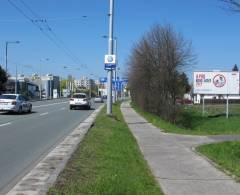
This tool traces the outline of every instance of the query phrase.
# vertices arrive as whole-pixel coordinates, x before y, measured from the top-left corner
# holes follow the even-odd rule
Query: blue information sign
[[[105,64],[105,70],[115,70],[116,68],[116,64]]]
[[[107,77],[102,77],[99,79],[100,83],[104,83],[107,82]]]

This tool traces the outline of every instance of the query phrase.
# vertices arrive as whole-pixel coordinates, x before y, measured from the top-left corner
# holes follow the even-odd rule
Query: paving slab
[[[159,183],[163,191],[167,195],[240,195],[240,184],[236,182],[229,176],[217,169],[205,158],[194,152],[193,147],[202,144],[228,140],[239,140],[239,136],[202,136],[182,135],[165,133],[148,122],[133,110],[128,101],[121,104],[121,110],[125,120],[137,141],[142,152],[149,165],[152,172],[156,179]]]

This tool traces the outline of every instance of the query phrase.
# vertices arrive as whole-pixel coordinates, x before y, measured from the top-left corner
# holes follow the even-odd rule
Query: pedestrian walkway
[[[138,114],[130,107],[129,102],[125,102],[120,106],[125,120],[136,139],[143,154],[148,163],[153,174],[160,185],[163,191],[167,195],[240,195],[240,184],[235,182],[233,179],[214,167],[208,160],[194,152],[193,147],[205,143],[209,143],[227,139],[228,140],[239,139],[239,137],[229,136],[199,136],[181,135],[164,133],[159,129],[155,127]]]

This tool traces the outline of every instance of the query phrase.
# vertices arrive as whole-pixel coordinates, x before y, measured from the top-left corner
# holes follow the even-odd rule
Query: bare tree
[[[236,12],[240,12],[240,0],[219,0],[225,3],[228,7],[229,10]]]
[[[186,67],[192,64],[194,58],[191,47],[191,43],[184,40],[182,34],[176,33],[170,25],[162,26],[156,25],[134,46],[128,62],[129,68],[129,85],[131,92],[133,101],[147,111],[157,114],[167,120],[174,122],[177,116],[178,110],[176,103],[176,99],[179,97],[181,98],[186,91],[187,81],[186,75],[182,73]]]

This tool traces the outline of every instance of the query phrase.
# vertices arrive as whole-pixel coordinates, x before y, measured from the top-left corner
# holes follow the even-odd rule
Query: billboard
[[[200,72],[194,72],[194,81],[193,85],[194,89],[194,94],[213,95],[225,95],[223,94],[230,95],[238,95],[239,93],[239,72],[234,71],[232,72],[225,72],[217,71],[207,72],[201,71],[203,72],[198,71]]]

